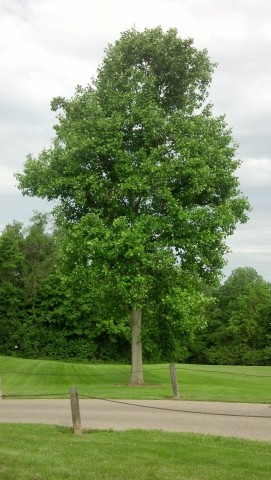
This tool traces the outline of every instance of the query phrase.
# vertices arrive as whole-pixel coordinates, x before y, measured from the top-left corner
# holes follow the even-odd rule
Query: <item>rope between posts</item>
[[[203,415],[223,416],[230,417],[234,417],[255,418],[260,418],[271,419],[271,416],[259,415],[234,414],[214,412],[206,412],[190,410],[178,409],[162,407],[145,405],[133,403],[128,402],[120,400],[107,399],[80,394],[79,397],[82,397],[90,399],[101,400],[107,402],[115,403],[120,404],[143,408],[146,408],[156,410],[169,411],[183,413],[187,413]]]
[[[24,399],[28,399],[37,398],[42,399],[45,397],[60,397],[60,399],[67,398],[68,398],[69,394],[67,392],[63,393],[59,392],[61,393],[57,393],[39,394],[13,394],[5,395],[7,394],[2,395],[2,398],[5,399],[17,399],[15,398]]]
[[[126,372],[106,373],[96,373],[96,372],[89,374],[73,373],[69,374],[49,373],[43,373],[27,372],[5,371],[2,370],[0,373],[5,374],[29,375],[40,376],[47,376],[68,377],[98,377],[111,376],[128,375],[130,374],[130,370]],[[168,370],[167,366],[163,367],[147,369],[144,369],[144,373],[151,371]],[[135,373],[139,373],[142,371],[132,371]]]
[[[152,410],[167,411],[172,412],[193,414],[202,415],[206,415],[228,417],[233,417],[254,418],[271,419],[271,415],[256,415],[240,414],[216,412],[207,412],[195,410],[180,409],[163,407],[146,405],[135,403],[131,403],[127,401],[97,397],[84,394],[78,394],[79,398],[83,399],[98,400],[106,402],[113,403],[135,407],[151,409]],[[47,396],[50,397],[55,396],[68,398],[68,393],[51,393],[49,394],[42,394],[25,395],[19,394],[9,395],[5,395],[1,398],[5,399],[26,398],[30,399],[33,398],[37,398],[41,399]]]
[[[176,366],[176,370],[181,370],[191,372],[195,371],[196,372],[202,372],[211,374],[214,373],[224,374],[240,376],[252,377],[265,378],[271,378],[271,375],[262,375],[250,374],[235,372],[230,372],[214,370],[211,370],[188,368]]]
[[[5,371],[2,370],[1,373],[4,374],[30,375],[37,376],[45,376],[68,377],[92,377],[117,376],[130,374],[130,372],[102,373],[97,373],[95,372],[90,374],[72,373],[68,374],[54,373],[43,373],[27,372]],[[198,372],[202,372],[210,374],[216,373],[230,375],[251,377],[262,378],[271,378],[271,375],[262,375],[250,374],[235,372],[231,372],[215,370],[207,370],[203,369],[187,368],[176,365],[176,371]],[[168,366],[163,367],[153,368],[148,369],[144,369],[144,374],[152,371],[167,370]],[[138,371],[134,371],[134,373],[138,373]]]

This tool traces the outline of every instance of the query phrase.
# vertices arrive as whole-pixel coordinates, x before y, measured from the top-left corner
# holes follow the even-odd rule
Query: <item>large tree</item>
[[[195,289],[191,292],[192,278],[214,281],[223,266],[226,248],[225,238],[234,231],[237,222],[247,221],[248,202],[239,192],[238,179],[234,174],[240,162],[236,159],[236,145],[223,117],[214,117],[206,100],[214,66],[209,60],[207,52],[196,50],[191,39],[181,39],[174,28],[164,33],[160,27],[140,32],[133,29],[123,33],[118,41],[106,50],[103,62],[91,84],[85,88],[79,87],[71,99],[55,98],[51,108],[59,113],[51,148],[42,151],[38,158],[28,156],[23,173],[17,174],[20,188],[24,194],[59,200],[56,211],[59,221],[68,225],[76,248],[84,243],[81,259],[101,276],[131,312],[132,371],[130,384],[143,384],[141,332],[142,311],[155,297],[158,302],[172,297],[175,311],[179,308],[179,319],[183,318],[184,304],[180,300],[180,292],[187,292],[181,297],[193,307],[203,300],[203,295]],[[200,320],[191,317],[190,324]],[[160,283],[160,297],[156,287]]]

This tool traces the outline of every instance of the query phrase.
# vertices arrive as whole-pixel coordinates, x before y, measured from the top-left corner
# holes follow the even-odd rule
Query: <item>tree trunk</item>
[[[141,331],[141,323],[142,313],[141,309],[136,309],[132,306],[131,319],[131,340],[132,360],[132,364],[131,375],[129,384],[132,386],[139,385],[144,385],[143,370],[142,352]]]

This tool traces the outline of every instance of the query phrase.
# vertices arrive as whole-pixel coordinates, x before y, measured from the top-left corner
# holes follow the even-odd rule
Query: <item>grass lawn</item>
[[[81,480],[209,480],[270,480],[271,460],[271,444],[267,443],[191,434],[170,433],[158,431],[144,431],[133,430],[124,432],[102,431],[87,432],[80,436],[75,436],[69,428],[51,426],[2,424],[0,443],[0,480],[67,480],[77,478]]]
[[[128,387],[130,369],[130,365],[82,364],[44,360],[29,360],[12,357],[0,356],[0,368],[3,392],[7,396],[23,396],[28,397],[35,396],[61,398],[68,396],[70,386],[76,386],[79,394],[102,398],[143,399],[168,399],[173,397],[168,364],[154,365],[144,365],[145,387]],[[221,366],[187,365],[176,365],[181,396],[185,400],[200,400],[263,403],[271,403],[271,367]]]

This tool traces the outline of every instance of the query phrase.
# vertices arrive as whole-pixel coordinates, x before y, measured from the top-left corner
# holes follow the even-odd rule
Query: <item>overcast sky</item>
[[[85,86],[101,62],[105,47],[119,38],[121,32],[134,26],[139,30],[161,25],[164,30],[173,27],[177,28],[180,36],[193,38],[197,49],[207,48],[212,61],[218,62],[209,97],[213,104],[215,114],[226,114],[227,123],[233,130],[233,136],[240,145],[239,155],[243,163],[237,173],[240,179],[241,190],[248,198],[253,208],[248,224],[237,227],[235,234],[227,239],[232,252],[228,256],[228,265],[225,270],[226,276],[236,267],[253,266],[265,279],[271,281],[271,226],[270,221],[271,201],[271,0],[0,0],[0,226],[0,230],[16,219],[26,224],[35,210],[50,210],[50,205],[45,201],[23,197],[16,187],[13,172],[22,170],[27,153],[38,154],[42,148],[49,146],[53,133],[54,116],[50,110],[50,101],[55,96],[71,96],[77,84]]]

